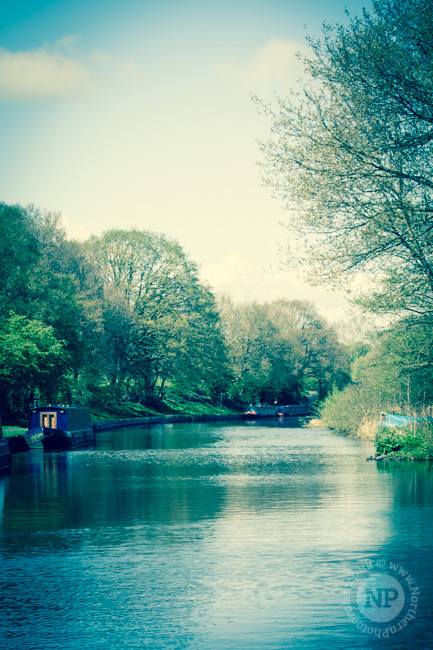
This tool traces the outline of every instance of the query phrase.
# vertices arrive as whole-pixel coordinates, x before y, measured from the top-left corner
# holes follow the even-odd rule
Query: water
[[[0,480],[0,647],[4,650],[128,649],[255,650],[372,648],[433,648],[432,618],[433,588],[433,474],[428,463],[378,464],[365,460],[373,452],[369,444],[336,436],[327,430],[289,427],[271,419],[268,423],[180,424],[99,433],[95,448],[65,452],[30,452],[13,456],[13,474]],[[376,611],[394,614],[390,620],[375,622],[358,597],[365,579],[376,575],[397,579],[403,594],[387,590],[391,602],[377,601]],[[414,620],[403,620],[413,597]],[[405,603],[400,613],[391,610],[400,602]]]

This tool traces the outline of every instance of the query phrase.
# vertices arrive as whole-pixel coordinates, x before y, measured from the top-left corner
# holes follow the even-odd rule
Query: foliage
[[[54,329],[37,320],[31,320],[24,316],[20,316],[11,312],[8,318],[2,322],[0,330],[0,396],[3,413],[9,415],[13,412],[27,410],[33,390],[36,386],[45,400],[52,401],[56,398],[59,388],[64,381],[67,358],[64,347],[64,342],[58,340],[55,335]]]
[[[324,425],[335,430],[340,433],[355,435],[357,434],[362,424],[372,418],[377,420],[376,414],[378,409],[378,405],[371,401],[371,395],[362,390],[357,386],[351,384],[343,390],[335,388],[322,402],[320,406],[320,413],[321,419]]]
[[[348,381],[347,359],[334,331],[319,317],[312,304],[301,301],[280,300],[260,305],[256,303],[236,305],[227,297],[223,297],[220,304],[221,314],[229,355],[235,378],[231,391],[233,396],[253,402],[299,403],[303,395],[313,390],[322,398],[336,382],[341,387]]]
[[[224,386],[228,375],[224,344],[220,330],[218,313],[210,290],[199,280],[197,266],[189,260],[178,243],[158,233],[134,230],[111,230],[98,237],[93,237],[84,245],[89,260],[99,269],[104,287],[103,313],[104,327],[103,347],[105,351],[106,372],[112,389],[112,399],[127,398],[146,402],[153,398],[162,399],[168,385],[173,390],[185,393],[196,391],[215,394]]]
[[[401,450],[404,446],[404,437],[401,432],[397,432],[394,430],[388,430],[388,429],[380,434],[376,439],[376,452],[380,455],[386,455],[392,453],[392,452]]]
[[[433,310],[433,184],[432,180],[433,114],[433,5],[423,0],[373,0],[373,12],[351,20],[349,26],[325,26],[322,40],[309,39],[314,56],[304,64],[310,83],[305,84],[303,94],[264,108],[272,121],[273,138],[263,144],[265,181],[283,199],[290,214],[288,226],[294,234],[301,234],[296,247],[307,237],[307,247],[301,261],[309,261],[314,281],[324,280],[334,284],[347,280],[360,273],[369,273],[374,287],[359,300],[370,309],[403,313],[431,314]]]
[[[6,318],[10,310],[32,319],[36,319],[52,327],[57,338],[65,342],[71,370],[77,374],[82,365],[92,360],[95,338],[100,327],[99,301],[101,292],[94,269],[90,268],[77,243],[67,240],[60,223],[60,215],[39,210],[33,207],[10,206],[0,202],[0,224],[2,235],[0,242],[0,318]]]
[[[394,458],[417,460],[424,459],[433,459],[433,426],[430,424],[417,424],[416,429],[407,427],[399,429],[383,428],[378,434],[376,438],[376,453],[379,455]]]
[[[429,325],[423,321],[410,320],[402,320],[393,327],[377,336],[369,351],[353,361],[351,368],[352,383],[342,391],[335,391],[321,404],[321,415],[325,424],[338,430],[353,434],[359,433],[369,423],[371,429],[379,419],[381,413],[400,413],[408,415],[423,414],[433,401],[433,334]]]
[[[38,391],[43,399],[86,405],[92,408],[122,408],[132,402],[159,409],[163,400],[172,399],[191,411],[197,399],[220,406],[222,402],[275,401],[297,403],[304,394],[313,391],[322,397],[335,385],[341,387],[347,382],[347,355],[334,332],[309,303],[285,300],[259,305],[255,303],[235,306],[228,298],[218,306],[212,292],[200,279],[197,265],[191,261],[177,242],[157,233],[135,230],[111,230],[82,244],[67,239],[58,215],[33,208],[0,204],[0,223],[4,236],[0,243],[0,387],[4,413],[26,414],[32,391]]]

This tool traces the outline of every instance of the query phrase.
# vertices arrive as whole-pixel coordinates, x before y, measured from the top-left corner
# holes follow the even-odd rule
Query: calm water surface
[[[433,649],[432,616],[433,592],[433,474],[428,463],[380,464],[365,461],[372,451],[368,444],[339,437],[326,430],[290,427],[275,420],[267,423],[181,424],[99,433],[95,448],[68,452],[29,452],[13,456],[13,474],[0,480],[0,647],[4,650],[126,649],[261,650],[351,648]],[[382,593],[370,589],[379,575]],[[373,610],[389,619],[372,620]],[[411,606],[414,620],[405,618]]]

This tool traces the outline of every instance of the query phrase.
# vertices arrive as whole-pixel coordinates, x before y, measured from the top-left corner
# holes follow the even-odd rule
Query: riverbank
[[[433,424],[419,423],[415,426],[399,427],[377,427],[377,421],[370,418],[368,421],[364,420],[355,432],[342,429],[337,430],[327,425],[326,420],[313,419],[306,425],[315,428],[328,428],[348,437],[374,441],[375,443],[376,457],[370,460],[433,460]]]
[[[244,419],[244,414],[234,413],[228,414],[212,414],[190,415],[162,415],[148,416],[143,418],[139,418],[115,420],[105,420],[93,422],[95,432],[113,429],[126,428],[150,424],[178,423],[187,422],[200,422],[223,421],[229,420]]]
[[[207,400],[192,399],[190,400],[178,398],[178,399],[165,400],[152,407],[130,402],[118,405],[106,405],[99,407],[89,407],[92,421],[125,420],[137,418],[186,416],[190,417],[219,415],[223,416],[240,414],[245,411],[244,405],[231,403],[230,407],[226,406],[218,406]]]
[[[242,418],[245,409],[242,405],[230,404],[231,408],[224,406],[217,406],[207,401],[178,399],[165,401],[158,404],[158,409],[131,402],[118,405],[104,405],[99,407],[89,408],[92,420],[96,431],[132,426],[138,426],[145,424],[171,422],[184,422],[238,419]],[[9,439],[21,436],[28,430],[26,426],[3,425],[4,436]]]

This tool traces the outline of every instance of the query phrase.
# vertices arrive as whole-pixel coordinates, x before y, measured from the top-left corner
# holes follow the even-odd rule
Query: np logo
[[[374,560],[366,559],[352,575],[346,586],[342,603],[350,621],[362,632],[380,638],[389,639],[391,635],[395,634],[405,629],[416,617],[420,595],[420,591],[415,580],[407,570],[397,563],[380,559]]]
[[[367,595],[367,599],[364,607],[373,607],[372,602],[373,600],[374,606],[388,608],[392,607],[390,603],[397,599],[399,595],[397,589],[391,588],[376,588],[376,593],[369,588],[365,590]]]
[[[359,608],[365,617],[372,621],[382,623],[390,621],[400,614],[405,603],[405,594],[402,585],[392,575],[376,573],[364,580],[359,587],[357,593],[357,603]]]

